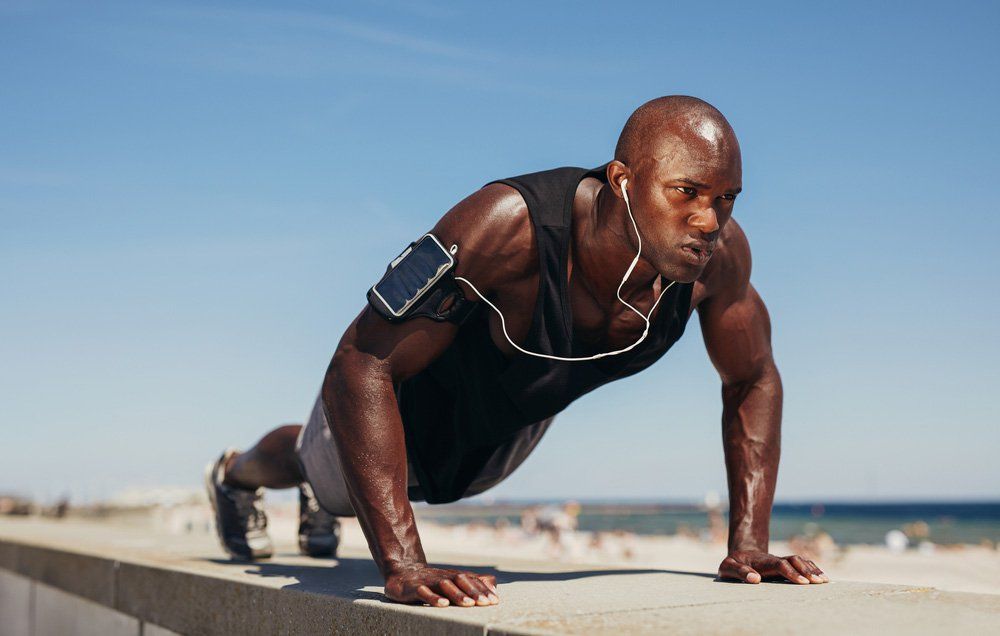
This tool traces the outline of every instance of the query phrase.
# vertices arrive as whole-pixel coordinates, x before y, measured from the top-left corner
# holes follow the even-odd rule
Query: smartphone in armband
[[[413,243],[391,262],[385,274],[367,293],[369,303],[377,312],[390,321],[396,322],[407,319],[410,311],[420,303],[425,294],[435,286],[455,265],[455,258],[439,241],[433,234],[428,233]]]

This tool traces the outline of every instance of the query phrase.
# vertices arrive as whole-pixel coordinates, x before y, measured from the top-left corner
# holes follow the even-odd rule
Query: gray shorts
[[[307,423],[302,427],[296,442],[296,451],[305,476],[321,506],[334,516],[356,516],[350,501],[337,449],[329,427],[321,399],[318,396]],[[504,480],[526,459],[554,420],[554,416],[519,430],[515,438],[498,448],[464,494],[463,498],[480,494]],[[408,461],[408,491],[410,500],[421,500],[419,484],[412,466]]]

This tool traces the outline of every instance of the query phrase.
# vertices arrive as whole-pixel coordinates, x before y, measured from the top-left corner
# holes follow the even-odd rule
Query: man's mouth
[[[714,249],[707,244],[689,244],[682,246],[681,251],[692,264],[699,265],[705,265],[712,256]]]

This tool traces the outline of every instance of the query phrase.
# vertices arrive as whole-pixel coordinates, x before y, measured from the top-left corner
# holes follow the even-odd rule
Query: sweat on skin
[[[740,148],[733,129],[718,110],[698,98],[668,95],[645,103],[628,118],[603,181],[589,177],[580,181],[572,201],[572,229],[567,266],[574,335],[598,352],[626,348],[641,336],[646,322],[615,297],[621,278],[639,248],[621,185],[626,182],[632,214],[642,241],[641,257],[621,290],[622,298],[646,315],[668,281],[693,284],[690,311],[697,309],[706,349],[722,380],[722,429],[730,502],[728,553],[718,569],[720,578],[756,583],[771,577],[805,584],[829,581],[815,563],[797,555],[781,557],[768,553],[768,529],[779,463],[782,385],[770,346],[770,322],[765,305],[750,283],[751,256],[748,241],[731,214],[742,185]],[[494,577],[469,571],[430,567],[424,554],[407,491],[407,455],[404,428],[393,387],[427,368],[455,340],[459,326],[421,318],[390,324],[366,306],[346,329],[325,375],[321,395],[351,501],[391,600],[443,606],[493,605],[500,601]],[[520,309],[535,306],[540,272],[534,232],[523,197],[512,187],[494,183],[474,192],[448,211],[430,231],[445,245],[459,244],[462,256],[454,274],[470,281],[503,312],[509,337],[522,344],[530,326],[531,313]],[[254,448],[233,458],[226,467],[225,482],[240,487],[284,487],[302,480],[294,461],[296,427],[285,426],[265,436]],[[489,331],[494,344],[508,360],[520,354],[506,341],[497,315],[490,316]],[[467,298],[479,297],[464,283],[460,283]]]

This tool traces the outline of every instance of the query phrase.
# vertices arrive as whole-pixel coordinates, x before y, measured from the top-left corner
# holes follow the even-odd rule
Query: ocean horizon
[[[771,533],[772,540],[786,540],[796,536],[814,536],[821,532],[827,533],[839,544],[884,544],[889,531],[898,530],[910,535],[912,544],[927,541],[939,545],[1000,543],[1000,500],[932,501],[852,501],[842,500],[791,501],[775,503],[772,510]],[[519,524],[522,512],[529,508],[558,507],[572,500],[579,504],[578,529],[586,531],[624,531],[644,535],[671,535],[679,533],[702,533],[709,527],[709,508],[700,502],[639,499],[601,500],[539,498],[460,502],[439,506],[419,506],[421,516],[446,524],[481,523],[492,525],[499,523]],[[727,513],[724,507],[720,510],[725,519]]]

